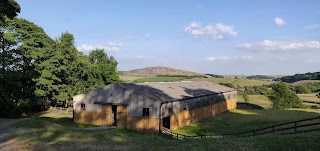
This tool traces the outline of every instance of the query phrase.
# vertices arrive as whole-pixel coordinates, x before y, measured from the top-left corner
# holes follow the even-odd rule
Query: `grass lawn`
[[[250,99],[249,103],[252,104],[259,106],[265,109],[267,109],[272,108],[272,104],[268,97],[267,97],[263,95],[248,95],[249,97],[249,101]],[[244,104],[244,100],[241,95],[239,96],[238,97],[238,103]]]
[[[312,93],[310,94],[298,94],[299,98],[303,100],[313,101],[318,102],[320,102],[320,98],[319,98],[315,95],[318,93]]]
[[[193,139],[177,140],[155,134],[145,133],[122,129],[116,129],[92,131],[81,129],[79,124],[72,123],[72,120],[69,115],[56,115],[53,114],[31,119],[15,124],[15,128],[19,128],[17,132],[11,135],[14,150],[87,150],[169,150],[239,150],[243,151],[258,150],[320,150],[320,132],[306,133],[302,134],[274,136],[268,135],[244,138],[221,138]],[[231,114],[247,115],[248,117],[252,117],[252,114],[256,114],[255,111],[244,111],[240,113],[235,112]],[[217,117],[220,118],[220,123],[225,124],[227,118]],[[303,112],[301,115],[292,113],[292,115],[299,115],[299,117],[309,113]],[[227,131],[222,128],[219,130]],[[294,111],[299,113],[301,111]],[[39,124],[43,122],[45,124]],[[29,123],[35,123],[32,125]]]
[[[302,119],[315,117],[320,116],[319,111],[312,109],[296,109],[284,110],[262,109],[253,109],[241,110],[235,109],[237,110],[231,110],[215,117],[210,118],[201,122],[189,125],[176,130],[174,131],[181,134],[192,135],[200,135],[211,134],[216,135],[232,133],[243,132],[253,130],[259,128],[270,126],[286,122],[289,122]]]
[[[257,86],[268,85],[274,83],[273,81],[258,80],[242,79],[223,78],[197,78],[193,79],[189,79],[192,81],[207,81],[217,83],[221,83],[219,82],[226,83],[231,83],[235,86],[239,85],[240,87],[247,86]]]

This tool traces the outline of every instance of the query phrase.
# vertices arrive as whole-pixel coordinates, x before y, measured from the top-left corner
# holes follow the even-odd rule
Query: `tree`
[[[290,90],[287,84],[283,82],[278,82],[280,83],[273,84],[272,87],[272,91],[270,96],[269,97],[273,105],[273,108],[276,109],[295,108],[303,107],[302,102],[298,97],[294,91]]]
[[[4,23],[4,21],[6,17],[12,19],[17,16],[18,13],[20,13],[20,5],[14,0],[1,0],[0,3],[0,25],[3,25]]]
[[[311,92],[307,87],[303,85],[298,85],[300,86],[295,86],[295,92],[298,94],[304,94],[311,93]]]
[[[243,98],[245,103],[246,103],[246,105],[247,107],[250,100],[246,92],[242,92],[242,94],[241,94]]]

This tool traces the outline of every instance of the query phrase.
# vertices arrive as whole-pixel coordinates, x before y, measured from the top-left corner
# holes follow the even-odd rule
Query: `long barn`
[[[133,84],[135,83],[123,84],[112,84],[85,94],[80,94],[73,97],[74,117],[74,122],[89,124],[114,126],[141,131],[160,131],[163,126],[171,130],[174,130],[180,127],[191,124],[218,114],[228,110],[236,108],[237,95],[237,91],[234,89],[214,83],[202,81],[186,82],[165,82],[145,83]]]

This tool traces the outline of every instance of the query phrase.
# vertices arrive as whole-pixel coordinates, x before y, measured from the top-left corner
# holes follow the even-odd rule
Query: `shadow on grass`
[[[265,109],[263,107],[255,104],[250,103],[238,102],[237,103],[237,109]]]

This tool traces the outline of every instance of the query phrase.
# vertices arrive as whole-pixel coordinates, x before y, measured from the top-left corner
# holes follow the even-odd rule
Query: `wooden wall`
[[[236,98],[228,100],[225,102],[221,102],[204,107],[195,109],[193,110],[185,110],[177,114],[171,115],[170,118],[170,129],[173,130],[188,125],[192,123],[195,123],[205,119],[216,115],[226,111],[230,109],[235,109],[236,107]]]
[[[185,110],[179,113],[170,116],[170,129],[172,130],[194,123],[198,122],[205,119],[216,115],[231,109],[235,109],[237,100],[235,97],[226,101],[195,109],[191,110]],[[127,116],[127,106],[117,106],[117,127],[130,129],[140,131],[153,132],[157,132],[159,128],[159,119],[151,117],[143,116],[139,117],[135,116]],[[95,112],[91,112],[83,110],[74,110],[74,122],[88,124],[100,125],[104,125],[111,126],[114,121],[112,110],[112,105],[103,105],[103,111],[99,113]]]

